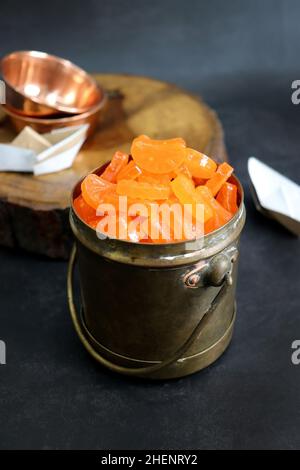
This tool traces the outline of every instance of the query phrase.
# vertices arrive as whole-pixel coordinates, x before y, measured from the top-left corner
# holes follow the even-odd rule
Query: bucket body
[[[242,186],[235,180],[238,186],[240,202],[238,212],[224,227],[204,237],[202,247],[191,250],[189,243],[155,244],[141,244],[109,239],[100,240],[93,229],[86,225],[76,214],[72,205],[70,213],[70,221],[76,242],[82,301],[82,311],[73,322],[85,346],[94,357],[111,369],[124,374],[163,379],[179,377],[193,373],[211,364],[224,352],[231,340],[235,317],[235,291],[237,278],[238,250],[239,237],[245,221]],[[80,193],[79,182],[73,193],[73,199]]]

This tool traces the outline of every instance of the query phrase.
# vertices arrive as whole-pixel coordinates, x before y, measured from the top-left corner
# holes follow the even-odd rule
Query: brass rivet
[[[194,274],[190,276],[187,280],[187,284],[192,287],[196,286],[200,279],[200,276],[198,274]]]

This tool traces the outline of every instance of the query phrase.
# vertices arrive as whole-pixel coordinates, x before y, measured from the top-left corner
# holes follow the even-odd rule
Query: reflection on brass
[[[70,212],[70,223],[77,242],[71,257],[68,272],[68,297],[71,316],[77,333],[89,353],[103,365],[119,373],[156,379],[163,379],[179,377],[193,373],[211,364],[224,352],[231,340],[235,316],[235,294],[239,237],[245,221],[245,210],[243,202],[243,191],[239,181],[235,179],[239,192],[240,203],[238,212],[227,224],[216,231],[205,236],[203,246],[191,251],[185,242],[165,244],[142,244],[113,239],[98,240],[94,230],[78,218],[72,204]],[[82,297],[82,319],[74,306],[72,280],[76,253],[78,263]],[[80,181],[73,190],[72,200],[78,195],[80,188]],[[192,285],[186,281],[192,277]],[[202,271],[201,266],[207,267]]]
[[[103,100],[103,91],[92,77],[83,70],[69,61],[43,52],[31,51],[18,51],[5,56],[1,62],[1,72],[6,85],[6,102],[12,112],[33,117],[46,117],[64,114],[77,114],[89,112],[91,108],[95,109]]]

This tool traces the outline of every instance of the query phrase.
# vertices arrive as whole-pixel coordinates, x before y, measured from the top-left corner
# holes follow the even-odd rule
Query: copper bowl
[[[49,132],[54,129],[65,127],[82,125],[88,123],[89,127],[87,134],[89,137],[94,132],[102,116],[102,112],[107,100],[105,94],[103,94],[102,99],[98,104],[85,113],[70,116],[47,118],[40,118],[21,115],[17,113],[6,105],[1,105],[10,119],[16,131],[19,132],[26,126],[30,126],[38,132],[43,133]]]
[[[102,101],[104,92],[98,85],[94,79],[83,70],[69,61],[43,52],[31,51],[18,51],[5,56],[1,61],[1,68],[2,76],[6,84],[6,104],[15,112],[24,115],[36,117],[48,116],[60,114],[77,114],[84,113],[98,104]]]

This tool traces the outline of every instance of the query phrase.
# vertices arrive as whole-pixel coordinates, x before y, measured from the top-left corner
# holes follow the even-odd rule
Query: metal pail
[[[242,187],[236,178],[232,177],[237,185],[240,199],[239,210],[226,225],[206,236],[200,249],[191,251],[185,242],[166,244],[142,244],[113,239],[100,240],[93,229],[84,223],[76,214],[72,203],[70,213],[70,222],[76,241],[70,259],[68,273],[68,302],[73,323],[81,341],[91,355],[104,366],[120,374],[158,379],[166,379],[180,377],[196,372],[212,363],[225,351],[231,340],[236,313],[235,294],[237,275],[238,241],[245,222],[245,212]],[[81,313],[76,310],[73,297],[73,271],[76,257],[78,261],[82,301]],[[80,192],[80,182],[75,186],[72,196],[72,201]]]

